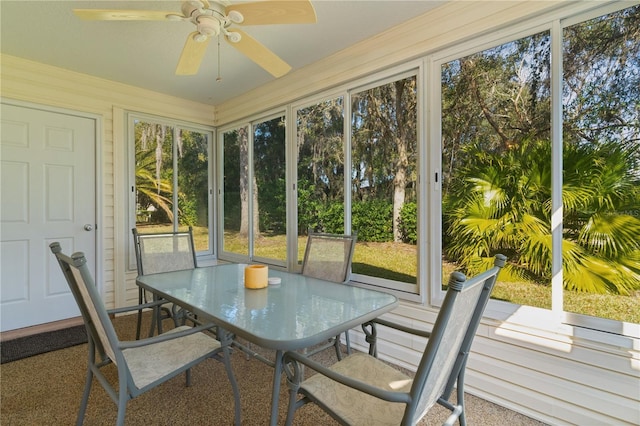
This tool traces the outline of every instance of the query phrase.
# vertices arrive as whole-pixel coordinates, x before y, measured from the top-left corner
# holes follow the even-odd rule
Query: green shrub
[[[190,226],[194,226],[198,224],[197,201],[193,200],[186,199],[185,195],[179,194],[178,200],[179,216],[179,221],[180,225]]]
[[[352,230],[358,233],[358,241],[381,242],[393,241],[392,217],[393,211],[392,205],[384,201],[377,200],[354,203],[352,213]],[[299,215],[298,227],[299,233],[303,233],[309,228],[322,232],[340,234],[344,233],[344,204],[336,201],[325,204],[313,201],[303,194],[299,198]],[[413,234],[415,239],[415,206],[414,209],[414,217]],[[412,214],[408,211],[407,215]]]
[[[393,241],[393,231],[392,227],[393,207],[390,203],[380,200],[371,200],[373,201],[354,202],[352,209],[352,229],[358,232],[358,241],[379,242]]]
[[[413,244],[417,244],[417,204],[414,202],[406,202],[400,212],[399,224],[400,234],[403,242]]]
[[[328,204],[319,212],[318,219],[318,223],[315,229],[322,232],[341,234],[344,233],[344,206],[342,202],[333,202]]]
[[[311,186],[299,184],[298,187],[298,235],[306,235],[307,228],[316,229],[319,223],[318,212],[322,210],[322,203],[318,201],[314,194],[315,188]]]

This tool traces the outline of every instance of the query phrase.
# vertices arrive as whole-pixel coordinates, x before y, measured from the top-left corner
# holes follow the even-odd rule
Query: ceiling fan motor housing
[[[204,9],[204,6],[202,2],[198,1],[183,1],[181,8],[183,15],[187,18],[194,18],[194,12],[201,12],[197,14],[201,14]]]
[[[207,37],[216,36],[220,34],[221,28],[221,22],[214,17],[206,15],[200,15],[197,19],[196,25],[199,33],[203,36]]]
[[[216,2],[211,2],[211,4],[206,6],[200,1],[184,1],[181,8],[185,18],[189,19],[197,28],[199,34],[193,37],[195,41],[202,42],[210,37],[217,36],[222,32],[227,33],[226,28],[230,26],[232,22],[243,21],[243,16],[239,12],[235,12],[232,16],[226,16],[224,7],[220,4]]]

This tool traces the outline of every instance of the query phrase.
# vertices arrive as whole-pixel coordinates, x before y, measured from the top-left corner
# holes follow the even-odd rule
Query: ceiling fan
[[[298,24],[316,22],[315,10],[309,0],[268,0],[248,3],[230,4],[225,0],[201,0],[197,1],[182,1],[181,14],[169,11],[139,10],[74,9],[74,13],[81,19],[110,21],[111,20],[153,20],[188,21],[195,25],[197,30],[188,36],[176,69],[176,75],[192,75],[197,73],[211,38],[222,36],[234,47],[275,77],[280,77],[290,71],[291,67],[274,53],[252,37],[234,26],[239,25]]]

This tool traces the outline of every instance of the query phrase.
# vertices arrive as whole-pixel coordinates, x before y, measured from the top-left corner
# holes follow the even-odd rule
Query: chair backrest
[[[463,366],[488,299],[498,274],[507,260],[503,255],[497,255],[494,263],[494,267],[487,271],[467,280],[463,273],[455,272],[451,275],[447,292],[415,375],[411,390],[413,397],[405,412],[404,424],[413,424],[414,420],[420,419],[440,397],[451,381],[455,381],[460,370]]]
[[[302,274],[309,277],[323,279],[339,283],[348,282],[353,255],[357,238],[357,234],[349,235],[321,233],[309,232],[302,267]]]
[[[141,275],[190,269],[194,269],[197,266],[192,227],[187,231],[152,233],[139,233],[134,227],[132,230],[137,264],[138,274]]]
[[[78,252],[68,256],[62,253],[62,248],[58,242],[50,243],[50,248],[56,257],[68,284],[80,309],[90,339],[96,346],[101,355],[106,354],[116,365],[122,358],[122,354],[118,347],[118,339],[101,297],[91,276],[84,253]]]
[[[494,269],[498,269],[491,279],[486,279],[478,302],[475,309],[462,345],[450,376],[444,391],[444,396],[448,399],[456,383],[459,374],[464,367],[477,330],[494,287],[499,273],[506,263],[507,257],[501,254],[497,254],[494,260]]]

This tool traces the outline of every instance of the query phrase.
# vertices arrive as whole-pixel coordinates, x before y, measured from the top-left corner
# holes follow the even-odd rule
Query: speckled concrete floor
[[[85,380],[87,344],[77,346],[0,365],[1,425],[73,425],[75,421]],[[182,375],[129,402],[126,417],[126,425],[231,425],[233,417],[233,396],[223,365],[215,360],[208,360],[193,369],[193,385],[187,389]],[[267,425],[269,419],[272,369],[255,359],[248,359],[242,352],[234,351],[232,365],[240,387],[243,425]],[[468,423],[475,426],[502,425],[526,425],[537,426],[541,423],[507,409],[468,395],[466,412]],[[116,407],[99,384],[94,381],[84,425],[113,425],[116,418]],[[295,425],[330,425],[336,423],[314,405],[308,405],[297,412]],[[115,323],[118,334],[122,340],[133,339],[135,316],[116,318]],[[448,410],[437,407],[419,425],[440,425],[448,415]],[[286,403],[288,399],[286,384],[282,384],[279,424],[284,424]],[[331,349],[318,356],[330,363],[336,358]]]

